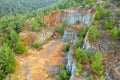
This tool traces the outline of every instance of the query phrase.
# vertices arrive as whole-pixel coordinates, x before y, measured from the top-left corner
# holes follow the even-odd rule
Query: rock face
[[[64,21],[65,19],[69,25],[73,25],[77,22],[83,23],[81,24],[84,25],[90,26],[90,25],[93,20],[94,15],[95,11],[95,10],[87,8],[76,8],[78,9],[71,10],[67,10],[62,13],[65,14],[61,16],[63,16],[63,19],[60,19]],[[72,32],[70,31],[65,30],[64,33],[62,40],[65,41],[72,41],[72,43],[68,52],[67,53],[67,63],[66,67],[67,71],[69,71],[71,73],[71,77],[70,80],[83,80],[83,78],[81,77],[77,77],[75,76],[77,68],[76,63],[76,61],[71,54],[74,54],[74,49],[72,47],[78,39],[77,36],[77,35],[73,30]],[[85,39],[84,48],[90,49],[90,45],[91,44],[87,43],[87,36]],[[61,20],[60,22],[62,22]]]
[[[47,29],[42,29],[42,31],[38,32],[33,32],[25,30],[20,33],[19,35],[23,41],[25,45],[33,46],[31,45],[33,45],[35,40],[37,40],[41,43],[39,44],[42,44],[46,41],[53,35],[55,28],[45,28]]]
[[[51,13],[43,18],[43,20],[49,24],[51,26],[56,26],[62,22],[63,21],[68,21],[66,22],[70,25],[73,25],[74,24],[78,21],[82,23],[84,26],[84,24],[89,26],[93,20],[93,18],[95,11],[94,9],[91,9],[87,7],[88,8],[79,8],[66,10],[62,12],[55,12]]]

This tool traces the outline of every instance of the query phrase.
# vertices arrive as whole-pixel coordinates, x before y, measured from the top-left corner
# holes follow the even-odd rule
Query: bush
[[[82,71],[82,76],[85,77],[89,74],[85,71],[83,73]]]
[[[117,12],[117,16],[120,17],[120,10]]]
[[[78,35],[77,33],[78,37],[86,38],[85,37],[88,30],[88,27],[85,26],[83,27],[78,30]]]
[[[104,70],[103,61],[103,57],[102,53],[98,51],[98,52],[95,53],[93,57],[91,67],[90,67],[92,71],[100,75],[103,74]]]
[[[79,76],[83,69],[83,67],[81,63],[79,62],[78,61],[77,66],[76,76]]]
[[[105,10],[103,6],[99,5],[95,14],[95,15],[94,19],[97,20],[105,19],[106,17],[111,15],[112,13],[112,11],[110,10]]]
[[[63,47],[63,51],[67,52],[68,50],[69,52],[70,44],[67,44]]]
[[[89,78],[89,80],[94,80],[94,76],[92,75],[90,75]]]
[[[60,34],[63,34],[64,31],[64,27],[60,26],[57,28],[57,32]]]
[[[81,39],[77,41],[74,46],[75,46],[76,49],[82,47],[84,43],[84,39],[83,38],[79,38]]]
[[[70,73],[65,70],[62,70],[60,74],[57,79],[58,80],[69,80],[70,76]]]
[[[89,60],[87,53],[85,50],[78,48],[77,50],[76,48],[75,54],[76,56],[79,60],[80,61],[83,63],[87,63]]]
[[[106,80],[105,76],[101,76],[98,80]]]
[[[39,48],[40,46],[40,42],[37,40],[35,40],[34,42],[34,46],[33,44],[34,48]]]
[[[110,29],[108,30],[113,29],[114,25],[115,27],[116,21],[115,19],[110,19],[110,20],[105,22],[102,27],[104,30]]]
[[[115,27],[111,30],[110,34],[110,38],[113,39],[118,39],[119,35],[119,29]]]
[[[100,37],[101,34],[100,33],[97,29],[96,27],[90,27],[89,32],[89,37],[90,41],[96,41],[96,39]]]
[[[15,46],[14,51],[19,54],[24,54],[22,53],[26,52],[26,48],[21,40],[18,40]]]
[[[106,0],[105,5],[105,6],[107,9],[110,5],[110,0]]]
[[[40,31],[41,30],[40,25],[37,20],[32,20],[31,23],[30,30],[33,31]]]
[[[3,44],[3,47],[0,47],[0,80],[4,80],[2,79],[5,78],[7,74],[14,72],[15,60],[15,56],[13,50],[12,52],[12,48],[11,50],[6,44]]]

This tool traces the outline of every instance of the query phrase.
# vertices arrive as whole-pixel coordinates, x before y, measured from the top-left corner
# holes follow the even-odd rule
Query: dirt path
[[[20,80],[54,80],[56,79],[56,75],[59,70],[60,67],[59,67],[61,63],[63,63],[65,58],[61,55],[63,44],[61,41],[56,41],[52,40],[54,41],[50,41],[42,47],[44,48],[40,50],[30,49],[28,50],[27,54],[17,56],[17,64],[16,71],[13,75],[12,73],[12,77],[15,76],[13,77],[17,76],[19,79]]]

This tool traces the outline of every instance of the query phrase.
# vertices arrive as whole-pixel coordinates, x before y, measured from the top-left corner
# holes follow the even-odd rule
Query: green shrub
[[[37,20],[32,20],[31,23],[30,30],[33,31],[40,31],[41,30],[40,25]]]
[[[111,30],[110,34],[110,38],[113,39],[118,39],[119,35],[119,29],[115,27]]]
[[[120,10],[117,12],[117,16],[120,17]]]
[[[83,27],[78,30],[78,35],[77,33],[78,37],[85,38],[86,34],[88,30],[88,27],[85,26]]]
[[[110,20],[105,22],[102,27],[104,30],[110,29],[108,30],[113,29],[114,25],[115,27],[116,21],[115,19],[110,19]]]
[[[105,5],[105,6],[107,9],[110,5],[110,0],[106,0]]]
[[[15,56],[13,50],[12,52],[12,48],[11,50],[6,44],[3,44],[3,47],[0,47],[0,80],[4,80],[2,79],[5,78],[7,74],[9,74],[13,72],[14,72],[15,62]]]
[[[57,79],[58,80],[69,80],[70,76],[70,73],[65,70],[62,70],[60,74]]]
[[[26,48],[21,40],[18,40],[15,46],[14,51],[19,54],[24,54],[22,53],[26,52]]]
[[[69,52],[70,44],[67,44],[63,47],[63,51],[67,52],[68,50]]]
[[[64,27],[60,26],[57,28],[57,32],[60,34],[63,34],[64,31]]]
[[[78,61],[77,66],[76,76],[79,76],[83,69],[83,67],[81,63],[79,62]]]
[[[83,73],[82,71],[82,76],[85,77],[89,74],[85,71]]]
[[[75,46],[76,49],[82,47],[84,43],[84,39],[83,38],[79,38],[81,39],[77,41],[74,46]]]
[[[89,32],[89,37],[90,41],[96,41],[96,39],[100,37],[101,34],[100,33],[96,27],[90,27]]]
[[[99,5],[97,8],[97,11],[96,11],[94,19],[97,20],[105,19],[106,17],[111,15],[112,13],[112,11],[110,10],[105,10],[103,6]]]
[[[76,48],[75,54],[76,56],[79,60],[80,61],[83,63],[87,63],[89,60],[87,53],[85,50],[78,48],[77,50]]]
[[[105,76],[101,76],[98,80],[106,80]]]
[[[94,80],[94,76],[92,75],[90,75],[89,78],[89,80]]]
[[[103,57],[102,53],[98,51],[98,52],[95,53],[93,57],[91,67],[90,67],[92,71],[100,75],[103,74],[104,70],[103,61]]]
[[[39,48],[40,46],[40,42],[37,40],[35,40],[34,42],[34,46],[33,44],[34,48]]]

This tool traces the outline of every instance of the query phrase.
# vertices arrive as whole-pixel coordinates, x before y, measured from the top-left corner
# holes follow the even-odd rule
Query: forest
[[[21,39],[20,34],[21,33],[26,31],[26,33],[39,34],[50,28],[50,29],[55,27],[55,32],[54,30],[53,34],[50,39],[51,41],[51,39],[56,41],[51,47],[55,48],[54,45],[56,45],[59,40],[59,36],[64,36],[65,30],[69,29],[73,29],[71,30],[74,34],[75,31],[77,39],[75,42],[71,40],[67,41],[66,43],[62,42],[64,44],[61,50],[62,54],[63,52],[62,57],[69,54],[70,53],[71,58],[75,59],[76,60],[71,63],[73,68],[77,67],[74,76],[78,78],[80,76],[82,76],[81,79],[86,78],[90,80],[106,80],[108,76],[106,76],[107,71],[106,67],[108,67],[105,62],[109,61],[110,59],[106,61],[105,60],[110,57],[105,58],[106,55],[112,57],[108,54],[103,54],[105,53],[109,53],[109,51],[105,52],[105,50],[99,46],[97,45],[107,45],[107,42],[103,44],[103,43],[100,42],[103,40],[103,42],[107,40],[112,47],[111,50],[113,49],[113,57],[117,59],[115,53],[119,53],[120,47],[119,43],[120,35],[119,19],[120,15],[120,1],[118,0],[112,1],[114,0],[100,0],[101,2],[97,0],[0,0],[0,80],[4,80],[10,75],[15,73],[16,71],[16,66],[18,59],[17,60],[18,57],[23,58],[20,56],[32,55],[30,54],[26,54],[29,50],[27,49],[31,49],[34,53],[34,50],[39,52],[43,49],[44,50],[45,49],[41,47],[45,44],[41,44],[39,40],[34,40],[32,45],[32,43],[31,42],[31,46],[26,46],[24,41]],[[64,16],[57,17],[60,15],[66,13],[65,10],[71,10],[70,14],[72,14],[72,11],[77,10],[78,10],[78,13],[84,13],[81,15],[85,15],[88,9],[89,14],[93,14],[92,20],[90,24],[92,25],[88,26],[81,21],[81,22],[77,21],[72,25],[68,24],[66,20],[61,22],[56,26],[51,26],[44,21],[44,17],[46,17],[52,21],[52,19],[54,20],[54,16],[55,17],[59,18],[55,20],[59,20]],[[72,71],[71,73],[68,69],[67,71],[67,65],[68,64],[64,63],[60,65],[60,69],[58,73],[50,74],[48,75],[53,78],[57,76],[56,80],[70,80],[72,76]],[[85,43],[89,45],[91,47],[90,51],[84,48]],[[15,75],[13,80],[19,80]],[[83,19],[89,19],[89,17],[84,16]],[[110,66],[109,70],[112,70],[111,66],[112,65],[108,63]],[[76,28],[76,23],[77,24],[80,28]],[[79,11],[82,10],[87,10],[85,11],[81,12]],[[110,6],[115,3],[115,6]],[[57,39],[52,37],[57,36]],[[83,24],[85,25],[79,25],[79,23]],[[74,67],[73,63],[75,62],[75,67]],[[114,74],[111,73],[110,77]],[[26,24],[28,28],[26,30]],[[74,50],[71,53],[70,50]],[[116,63],[112,63],[115,65],[116,67]],[[51,14],[53,18],[51,19]],[[77,17],[75,17],[71,19],[71,20],[75,18]],[[48,34],[44,34],[42,36],[46,35]],[[113,80],[115,79],[112,76]],[[103,4],[105,5],[100,5]],[[69,35],[72,36],[74,35]],[[85,42],[88,41],[87,43]],[[50,52],[49,50],[48,53]],[[43,56],[44,57],[47,55]]]

